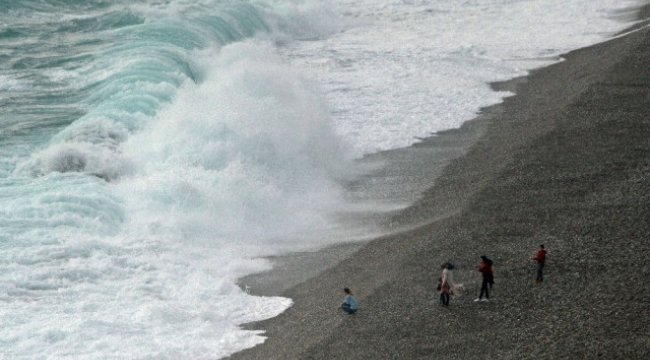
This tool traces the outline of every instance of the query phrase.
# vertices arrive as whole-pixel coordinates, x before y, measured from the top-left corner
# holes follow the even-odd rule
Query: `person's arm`
[[[347,303],[347,295],[345,296],[344,297],[343,301],[339,307],[339,308],[343,308]]]

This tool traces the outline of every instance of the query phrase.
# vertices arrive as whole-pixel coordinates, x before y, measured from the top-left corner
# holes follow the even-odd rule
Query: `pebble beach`
[[[483,109],[479,117],[454,130],[429,138],[407,149],[376,154],[386,159],[405,158],[437,149],[449,139],[472,139],[444,167],[418,202],[386,219],[386,226],[395,230],[350,251],[330,251],[330,256],[340,256],[316,274],[280,290],[279,295],[293,299],[294,305],[278,317],[245,326],[249,329],[264,330],[268,340],[262,345],[234,354],[233,359],[650,359],[650,267],[647,260],[650,250],[650,56],[650,12],[647,6],[639,12],[641,20],[636,26],[606,42],[565,54],[564,61],[532,72],[529,76],[491,85],[495,88],[516,93],[500,104]],[[435,289],[442,263],[455,262],[454,279],[465,286],[463,292],[452,297],[450,307],[440,307]],[[494,259],[495,283],[489,302],[475,303],[481,280],[477,269],[481,254]],[[362,305],[358,313],[349,317],[338,311],[344,285],[353,289]],[[533,256],[540,243],[548,249],[544,284],[536,284]],[[389,167],[398,163],[387,161]]]

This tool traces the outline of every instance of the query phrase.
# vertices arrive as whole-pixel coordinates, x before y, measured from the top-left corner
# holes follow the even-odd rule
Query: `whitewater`
[[[338,221],[345,212],[392,207],[367,195],[362,205],[348,195],[345,184],[364,174],[357,160],[367,154],[408,146],[439,131],[459,127],[485,107],[513,94],[493,91],[488,84],[524,75],[532,69],[562,60],[560,54],[602,41],[631,25],[640,0],[331,0],[115,0],[0,0],[0,323],[0,359],[217,359],[264,342],[263,332],[240,329],[242,324],[276,316],[293,304],[288,298],[253,296],[238,284],[238,278],[272,268],[268,257],[296,251],[311,251],[339,242],[373,237],[380,229]]]

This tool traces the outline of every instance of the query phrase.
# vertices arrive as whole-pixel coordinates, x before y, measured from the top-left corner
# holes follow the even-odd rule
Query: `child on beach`
[[[350,315],[354,314],[357,312],[358,308],[358,304],[357,300],[352,293],[350,289],[346,287],[346,288],[343,289],[345,294],[343,304],[342,302],[341,308],[343,311]]]
[[[536,283],[539,284],[543,282],[543,270],[545,265],[545,261],[547,253],[544,244],[541,244],[539,249],[536,254],[533,258],[537,263],[537,268]]]
[[[482,284],[479,296],[478,298],[474,300],[475,302],[482,301],[480,302],[488,301],[489,297],[489,292],[488,287],[491,288],[494,283],[493,272],[492,264],[493,264],[492,260],[486,256],[482,255],[478,270],[482,275]]]

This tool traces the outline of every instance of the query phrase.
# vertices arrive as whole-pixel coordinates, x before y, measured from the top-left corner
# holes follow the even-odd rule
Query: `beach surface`
[[[483,109],[480,116],[460,129],[435,136],[412,147],[375,155],[387,159],[387,167],[408,166],[412,154],[411,168],[432,168],[431,183],[417,202],[386,220],[390,234],[366,243],[329,251],[319,271],[303,271],[314,258],[308,255],[272,275],[258,275],[259,282],[269,284],[261,293],[290,297],[296,304],[278,317],[246,327],[265,330],[266,343],[233,355],[232,359],[643,359],[650,359],[650,190],[650,28],[647,20],[609,41],[567,54],[564,61],[533,72],[528,76],[492,86],[517,93],[500,104]],[[436,285],[442,262],[454,261],[456,282],[465,284],[463,293],[453,297],[449,307],[439,306]],[[494,259],[495,283],[489,302],[476,304],[481,278],[476,270],[482,254]],[[347,316],[338,311],[344,285],[353,289],[361,303],[357,315]],[[549,251],[543,285],[535,285],[534,253],[542,242]],[[443,166],[430,154],[460,138],[465,139]],[[648,18],[648,7],[641,10],[641,18]],[[306,273],[283,282],[292,273]],[[420,173],[418,183],[427,185]]]

